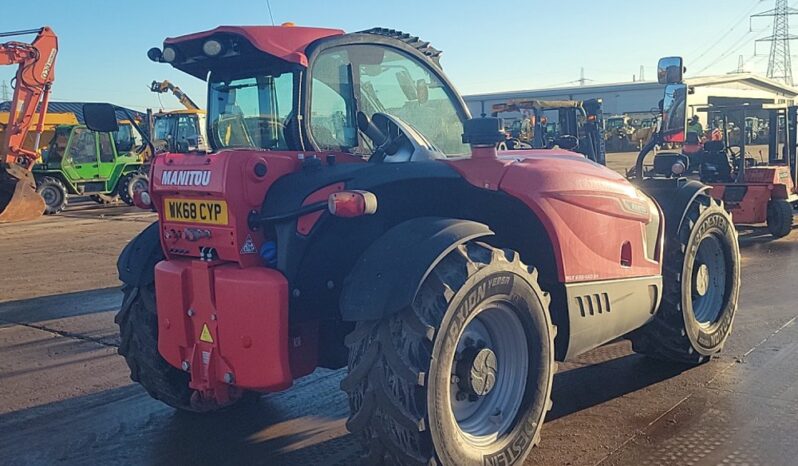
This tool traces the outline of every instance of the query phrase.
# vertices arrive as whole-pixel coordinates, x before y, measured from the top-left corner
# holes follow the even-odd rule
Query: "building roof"
[[[630,82],[601,84],[593,84],[581,86],[571,86],[505,91],[476,94],[464,96],[465,100],[498,99],[515,98],[519,96],[532,94],[541,95],[549,94],[558,95],[605,92],[634,91],[659,89],[664,86],[655,81]],[[735,73],[733,74],[685,78],[685,83],[693,87],[712,86],[721,86],[731,84],[743,84],[780,94],[793,97],[798,96],[798,89],[754,73]]]
[[[51,101],[48,105],[48,113],[74,113],[81,124],[84,124],[83,113],[83,105],[87,102],[55,102]],[[124,108],[130,113],[130,115],[142,121],[146,118],[146,114],[130,109]],[[10,101],[0,102],[0,112],[10,112]],[[117,110],[117,120],[128,120],[129,118],[124,111]],[[123,107],[116,106],[123,109]]]

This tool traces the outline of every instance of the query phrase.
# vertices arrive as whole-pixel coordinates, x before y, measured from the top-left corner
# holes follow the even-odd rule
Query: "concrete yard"
[[[181,414],[153,399],[129,379],[128,367],[116,351],[119,339],[113,318],[121,300],[114,262],[122,247],[157,216],[129,207],[106,208],[81,203],[60,215],[0,228],[0,463],[12,465],[65,464],[264,464],[316,465],[357,464],[357,441],[346,432],[347,400],[338,387],[344,371],[320,370],[298,381],[290,391],[262,396],[256,404],[223,413],[204,416]],[[560,366],[553,393],[554,407],[543,429],[542,442],[529,456],[528,465],[798,465],[798,289],[794,273],[798,259],[798,231],[775,241],[761,228],[740,229],[743,260],[743,288],[734,331],[721,356],[696,368],[657,362],[632,353],[627,341],[615,342]],[[610,165],[623,166],[633,155],[612,155]]]

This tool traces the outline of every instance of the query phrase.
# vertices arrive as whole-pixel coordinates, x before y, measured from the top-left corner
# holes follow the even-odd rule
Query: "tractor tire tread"
[[[440,261],[423,283],[413,303],[394,315],[379,321],[358,322],[345,341],[349,349],[349,374],[341,381],[341,387],[347,394],[351,413],[346,427],[361,440],[364,450],[361,460],[363,464],[381,464],[422,465],[439,464],[427,425],[427,407],[424,388],[424,376],[428,371],[434,343],[429,330],[438,329],[451,300],[472,272],[499,260],[517,264],[517,274],[528,274],[529,282],[541,298],[545,295],[534,278],[537,271],[528,272],[515,252],[498,250],[480,242],[472,242],[455,249]],[[553,341],[556,330],[552,324],[549,332]],[[549,398],[547,408],[552,406]]]

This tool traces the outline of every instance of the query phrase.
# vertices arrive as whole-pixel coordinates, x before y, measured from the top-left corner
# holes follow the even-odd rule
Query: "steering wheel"
[[[738,145],[729,145],[731,146],[727,146],[727,152],[729,157],[733,160],[737,160],[741,155],[742,151],[742,147]]]
[[[572,151],[577,149],[579,146],[579,140],[576,136],[570,135],[562,135],[552,141],[552,147],[555,145],[563,149]]]
[[[359,129],[371,139],[376,147],[368,162],[380,163],[385,161],[387,157],[391,157],[391,161],[409,161],[421,158],[426,159],[437,159],[445,156],[420,133],[403,121],[395,116],[379,112],[374,114],[371,119],[362,112],[358,112],[357,119]]]

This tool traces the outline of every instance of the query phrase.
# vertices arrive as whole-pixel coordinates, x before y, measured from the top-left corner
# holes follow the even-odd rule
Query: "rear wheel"
[[[131,206],[134,205],[133,200],[135,192],[147,190],[149,186],[149,180],[147,174],[140,172],[132,172],[122,177],[119,181],[119,185],[117,191],[122,201]]]
[[[637,352],[664,359],[695,364],[702,363],[721,350],[731,331],[735,312],[737,308],[740,283],[740,256],[736,233],[730,216],[717,201],[701,193],[688,208],[682,225],[676,237],[667,238],[663,271],[664,291],[661,305],[653,321],[631,335],[633,349]]]
[[[346,427],[361,438],[366,450],[366,464],[438,464],[453,465],[520,464],[540,437],[541,425],[551,405],[550,396],[555,365],[553,359],[553,340],[555,332],[548,313],[548,295],[540,290],[534,270],[523,265],[515,252],[498,250],[481,243],[469,242],[450,253],[433,269],[422,285],[413,303],[398,314],[377,321],[359,322],[346,341],[350,350],[349,373],[340,385],[348,393],[351,414]]]
[[[243,400],[254,400],[258,395],[253,392],[244,392],[231,386],[231,404],[221,406],[202,400],[197,392],[189,387],[189,374],[170,365],[163,359],[158,351],[158,322],[156,312],[154,282],[138,287],[125,285],[122,309],[115,318],[115,322],[120,326],[121,342],[118,351],[125,359],[129,367],[132,380],[142,385],[151,397],[179,410],[197,412],[206,412],[228,407]]]
[[[770,233],[776,238],[780,238],[788,235],[791,231],[793,223],[793,207],[786,199],[773,199],[769,201],[767,209],[767,226]]]
[[[59,179],[52,177],[43,177],[37,184],[37,193],[44,199],[45,205],[44,213],[48,215],[56,214],[62,211],[66,206],[68,202],[68,194],[65,186]]]

